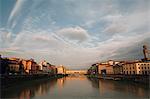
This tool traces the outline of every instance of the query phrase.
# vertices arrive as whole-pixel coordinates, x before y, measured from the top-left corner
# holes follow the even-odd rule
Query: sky
[[[80,69],[88,68],[92,63],[110,60],[132,60],[139,59],[143,58],[142,47],[144,43],[150,46],[150,17],[150,0],[0,0],[0,55],[8,57],[18,57],[27,59],[34,58],[38,62],[45,60],[52,64],[59,65],[63,65],[71,69]]]

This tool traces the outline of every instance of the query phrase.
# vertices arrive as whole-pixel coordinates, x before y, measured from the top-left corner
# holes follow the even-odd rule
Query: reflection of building
[[[149,94],[145,92],[145,88],[144,90],[143,86],[140,86],[136,87],[138,86],[130,83],[118,83],[111,81],[103,80],[99,80],[99,91],[101,96],[105,96],[106,95],[107,96],[108,95],[108,97],[106,98],[111,98],[108,94],[110,94],[108,93],[112,94],[112,92],[117,90],[121,92],[121,93],[125,93],[127,96],[125,97],[130,97],[127,95],[130,95],[130,93],[134,93],[135,94],[140,98],[144,97],[147,98],[149,98],[144,96],[149,96]]]
[[[77,80],[81,80],[79,81],[84,80],[88,79],[83,75],[81,76],[68,76],[65,78],[67,82],[68,81],[75,80],[73,81]]]
[[[57,80],[55,79],[51,80],[39,80],[38,82],[36,81],[30,82],[33,83],[31,86],[23,87],[23,91],[21,87],[21,89],[19,89],[20,94],[19,95],[19,99],[29,99],[33,97],[34,95],[34,97],[37,96],[41,96],[47,94],[52,87],[54,87],[54,85],[55,85]]]
[[[30,99],[31,95],[31,93],[30,89],[26,89],[22,91],[21,92],[19,98],[20,99]]]
[[[61,79],[57,79],[57,82],[59,89],[63,88],[65,82],[65,78],[59,78]]]
[[[128,62],[124,64],[123,67],[123,73],[126,74],[130,74],[128,75],[133,74],[141,74],[145,75],[150,74],[150,62]]]
[[[109,93],[113,92],[113,91],[115,88],[115,83],[110,81],[103,80],[99,80],[99,89],[100,95],[103,95],[101,96],[106,95]],[[116,87],[118,88],[117,84]]]

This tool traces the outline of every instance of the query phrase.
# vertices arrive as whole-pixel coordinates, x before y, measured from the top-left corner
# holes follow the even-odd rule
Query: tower
[[[143,48],[144,60],[149,60],[148,56],[150,52],[145,44],[144,46],[143,44]]]

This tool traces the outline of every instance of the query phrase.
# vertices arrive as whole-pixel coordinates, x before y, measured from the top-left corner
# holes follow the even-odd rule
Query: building
[[[66,74],[66,68],[63,66],[58,66],[57,69],[57,74]]]
[[[51,65],[52,70],[51,74],[55,74],[53,75],[57,74],[57,69],[55,65]]]
[[[21,60],[16,58],[9,58],[8,64],[9,68],[9,73],[16,74],[17,73],[21,73],[23,70],[23,65],[21,64]]]
[[[141,63],[136,63],[137,67],[140,71],[137,73],[144,75],[150,74],[150,62],[139,62]]]
[[[99,63],[98,68],[98,73],[101,74],[114,74],[114,70],[113,66],[119,62],[117,61],[110,60],[106,62]]]
[[[114,75],[115,74],[123,74],[123,66],[124,62],[120,62],[116,64],[113,66]]]
[[[9,62],[8,58],[4,58],[0,57],[0,74],[7,74],[5,75],[9,74],[9,71],[8,60]]]
[[[113,65],[107,65],[106,68],[106,74],[114,74]]]
[[[100,63],[98,66],[98,73],[101,74],[106,74],[106,66],[108,66],[108,64],[106,63]]]
[[[2,63],[2,58],[0,54],[0,68]]]
[[[43,68],[42,66],[43,72],[48,73],[48,65],[49,65],[47,61],[46,63],[45,59],[42,63]]]
[[[33,60],[31,60],[31,73],[33,74],[37,74],[39,70],[39,65]]]
[[[45,61],[43,61],[39,63],[39,70],[46,74],[56,74],[56,70],[55,66],[49,63],[44,60]]]
[[[66,74],[87,74],[87,70],[66,70]]]
[[[24,68],[24,72],[28,74],[37,74],[39,70],[39,65],[32,59],[28,60],[22,60],[23,68]]]
[[[28,74],[30,73],[31,69],[31,64],[32,64],[30,60],[22,60],[22,63],[24,68],[24,72]]]
[[[107,63],[108,65],[113,66],[115,63],[116,62],[112,60],[108,60]]]
[[[39,71],[43,71],[43,62],[40,62],[39,65]]]
[[[145,62],[149,61],[150,63],[150,57],[149,59],[150,51],[147,46],[148,45],[143,45],[143,49],[144,59],[141,60]]]
[[[129,75],[133,75],[137,74],[144,75],[149,75],[150,73],[150,62],[126,62],[123,66],[123,73]]]

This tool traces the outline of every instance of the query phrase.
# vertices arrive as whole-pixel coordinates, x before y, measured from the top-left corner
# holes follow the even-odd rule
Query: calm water
[[[29,98],[36,99],[149,99],[149,86],[136,84],[127,82],[115,81],[108,80],[104,80],[88,79],[87,77],[83,76],[68,76],[70,77],[59,78],[61,79],[49,80],[44,80],[28,82],[23,83],[11,88],[7,89],[1,93],[3,99],[4,98],[8,98],[31,99]]]

